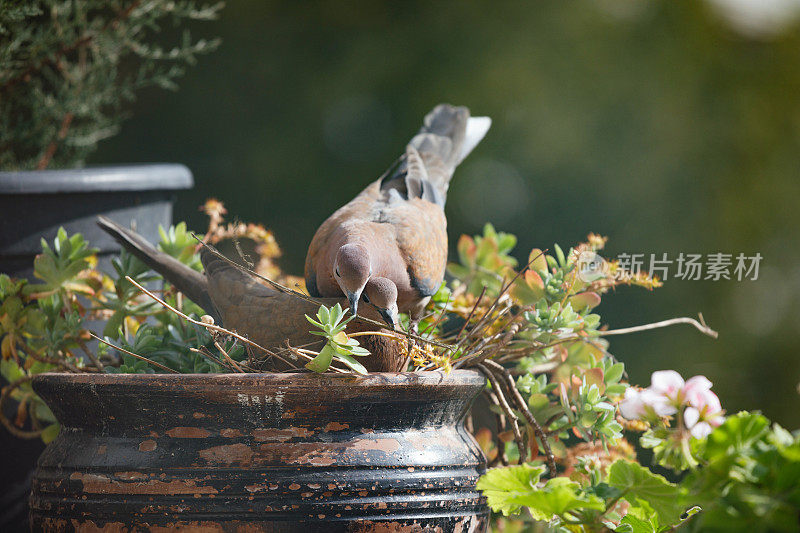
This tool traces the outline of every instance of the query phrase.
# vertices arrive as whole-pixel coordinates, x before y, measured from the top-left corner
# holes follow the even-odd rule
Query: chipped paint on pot
[[[338,374],[115,375],[43,374],[34,378],[34,387],[62,422],[62,431],[41,456],[33,483],[31,521],[35,531],[132,531],[403,532],[485,532],[489,510],[474,485],[485,468],[485,458],[463,425],[464,416],[484,384],[480,373],[459,370],[446,375],[440,372],[371,374],[366,376]]]

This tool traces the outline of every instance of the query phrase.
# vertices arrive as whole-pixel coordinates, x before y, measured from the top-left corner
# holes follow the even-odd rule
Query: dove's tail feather
[[[465,159],[484,137],[490,128],[492,122],[490,117],[470,117],[467,122],[465,137],[460,150],[457,162],[458,164]]]
[[[181,292],[215,318],[215,321],[219,322],[219,316],[208,293],[208,283],[206,278],[203,274],[192,269],[171,256],[155,248],[140,235],[134,231],[126,229],[115,222],[103,216],[99,216],[97,222],[101,229],[108,233],[128,251],[161,275]]]
[[[382,183],[382,189],[395,188],[408,196],[418,195],[443,206],[455,167],[473,150],[486,134],[491,124],[490,117],[471,117],[467,107],[457,107],[447,104],[440,104],[426,115],[422,128],[409,142],[406,154],[391,174]]]

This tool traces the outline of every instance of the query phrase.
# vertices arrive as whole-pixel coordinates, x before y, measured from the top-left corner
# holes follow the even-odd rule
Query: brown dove
[[[362,294],[362,299],[373,307],[378,312],[385,322],[394,328],[399,324],[399,311],[397,301],[398,294],[396,284],[387,278],[376,276],[370,278],[366,284]]]
[[[157,272],[215,319],[216,323],[245,336],[263,347],[276,352],[285,349],[287,342],[293,346],[317,350],[321,348],[324,341],[308,332],[311,328],[304,315],[315,316],[319,305],[301,299],[264,284],[204,248],[200,254],[206,273],[199,273],[149,244],[143,237],[102,216],[98,220],[98,225],[131,253]],[[398,371],[405,357],[400,350],[400,342],[381,336],[361,336],[358,342],[373,354],[360,360],[369,371]],[[371,283],[369,293],[377,299],[377,305],[391,306],[391,292],[377,279],[374,292]],[[354,321],[348,325],[348,332],[380,330],[381,329]],[[319,298],[328,308],[338,303],[343,306],[347,305],[346,299],[340,298]],[[363,315],[373,320],[387,319],[370,305]],[[274,360],[271,369],[282,370],[286,368],[279,360]]]
[[[488,117],[471,117],[468,108],[440,104],[426,116],[420,132],[412,138],[396,166],[366,188],[354,199],[331,215],[318,229],[309,247],[305,265],[306,286],[311,295],[321,297],[346,296],[353,314],[357,313],[359,301],[369,280],[374,277],[386,278],[396,285],[398,311],[410,313],[413,324],[420,318],[427,302],[438,289],[444,277],[448,248],[444,207],[450,180],[456,167],[482,139],[490,127],[491,121]]]

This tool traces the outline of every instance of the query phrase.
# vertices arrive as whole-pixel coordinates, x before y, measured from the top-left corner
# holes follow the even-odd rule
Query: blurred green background
[[[613,338],[611,351],[627,364],[632,382],[647,384],[652,370],[674,368],[687,377],[701,372],[711,379],[727,410],[758,409],[782,424],[800,428],[797,388],[800,370],[796,341],[800,323],[800,211],[800,37],[795,0],[643,1],[639,0],[549,1],[531,3],[437,2],[276,2],[231,0],[219,20],[201,29],[224,38],[222,47],[189,71],[176,94],[153,90],[142,95],[119,135],[101,145],[91,164],[162,161],[186,163],[196,175],[196,189],[180,197],[175,216],[202,230],[206,221],[196,208],[209,195],[224,200],[232,217],[259,222],[274,230],[285,252],[282,266],[300,274],[307,246],[318,224],[380,174],[397,157],[427,111],[441,100],[469,106],[476,115],[490,115],[495,122],[486,139],[457,171],[446,206],[452,243],[462,233],[475,233],[488,221],[519,236],[518,258],[524,258],[531,247],[570,246],[592,231],[611,236],[607,254],[649,253],[760,253],[764,256],[758,281],[683,281],[670,279],[656,292],[625,288],[605,297],[599,313],[613,329],[700,312],[721,335],[715,342],[686,326]]]

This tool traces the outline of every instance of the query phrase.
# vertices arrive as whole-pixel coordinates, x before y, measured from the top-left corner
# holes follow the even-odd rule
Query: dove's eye
[[[362,295],[364,301],[367,303],[370,303],[370,301],[367,295],[365,294]]]
[[[338,277],[340,277],[340,273],[338,267],[335,271],[335,275]]]

